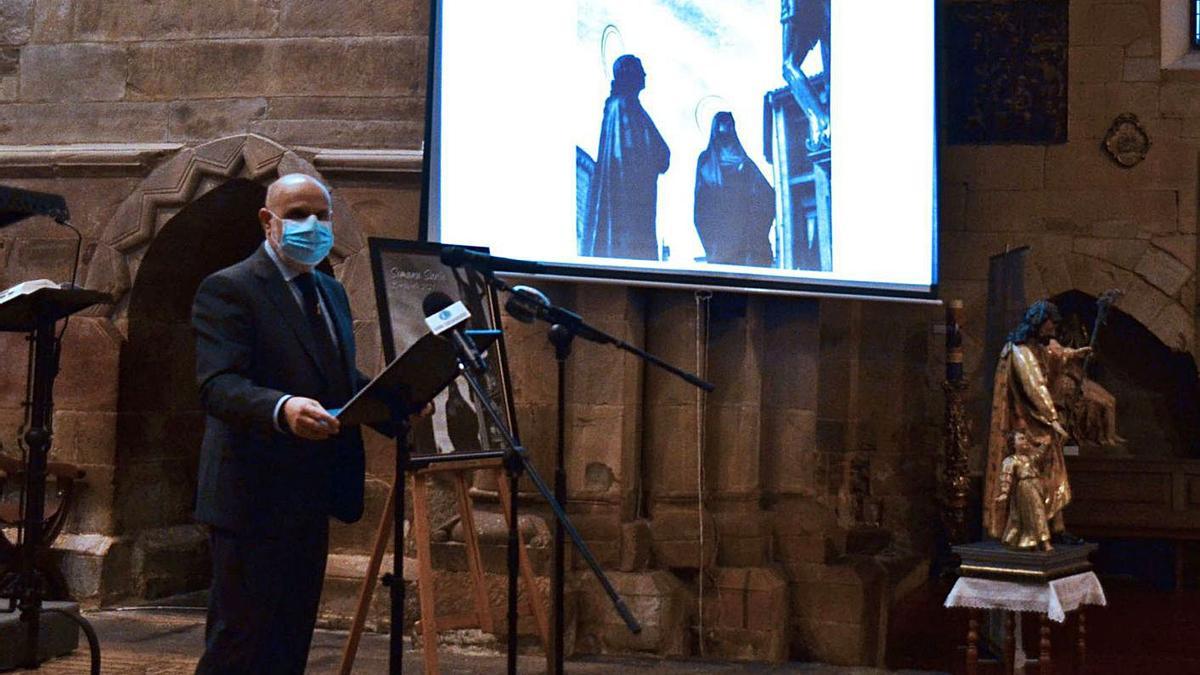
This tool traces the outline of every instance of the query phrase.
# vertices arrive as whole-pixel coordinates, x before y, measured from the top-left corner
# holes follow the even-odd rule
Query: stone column
[[[718,387],[708,397],[706,414],[705,469],[710,495],[706,501],[715,513],[719,535],[718,564],[729,567],[752,567],[764,564],[768,547],[768,536],[765,515],[760,508],[760,443],[763,370],[770,361],[763,352],[763,301],[761,297],[720,293],[713,297],[709,336],[708,376]]]
[[[654,556],[658,567],[696,569],[701,561],[697,479],[702,412],[698,405],[695,388],[677,377],[658,368],[649,367],[645,375],[644,470]],[[648,351],[681,368],[696,370],[696,309],[694,296],[690,293],[670,291],[655,291],[650,294],[647,310],[646,347]],[[703,558],[707,567],[715,562],[715,532],[711,517],[705,514],[706,519]]]

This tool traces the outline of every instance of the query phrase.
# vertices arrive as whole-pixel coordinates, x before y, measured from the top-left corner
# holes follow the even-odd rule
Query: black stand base
[[[1047,581],[1088,571],[1093,569],[1089,557],[1099,546],[1089,543],[1074,545],[1056,545],[1051,551],[1011,549],[993,540],[956,546],[952,548],[961,558],[960,572],[962,576],[983,577],[1017,581]]]
[[[78,603],[63,601],[41,601],[39,608],[42,614],[39,618],[36,663],[32,666],[26,663],[28,645],[25,625],[21,622],[19,613],[0,613],[0,671],[7,671],[18,667],[34,667],[48,660],[70,654],[79,647],[79,626],[73,621],[53,610],[62,610],[79,615]]]

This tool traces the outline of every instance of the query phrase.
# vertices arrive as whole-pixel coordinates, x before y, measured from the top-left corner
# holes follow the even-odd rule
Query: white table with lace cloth
[[[1097,576],[1091,571],[1048,581],[1017,581],[969,577],[960,577],[946,598],[944,605],[948,608],[956,607],[977,610],[1000,610],[1005,612],[1005,672],[1014,672],[1014,668],[1023,668],[1026,659],[1021,641],[1020,622],[1013,619],[1013,612],[1028,612],[1041,614],[1039,668],[1043,675],[1052,672],[1050,653],[1050,622],[1064,623],[1069,613],[1077,612],[1077,651],[1076,660],[1077,670],[1081,670],[1084,659],[1086,628],[1082,608],[1087,605],[1106,606],[1106,598]],[[967,654],[967,673],[975,673],[977,666],[978,615],[973,611],[969,618]]]

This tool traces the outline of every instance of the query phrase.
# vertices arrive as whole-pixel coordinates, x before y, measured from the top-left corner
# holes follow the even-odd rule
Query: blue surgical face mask
[[[282,219],[282,233],[280,241],[280,249],[288,257],[304,265],[314,266],[329,255],[334,243],[334,237],[330,221],[317,219],[316,215],[311,215],[304,220]]]

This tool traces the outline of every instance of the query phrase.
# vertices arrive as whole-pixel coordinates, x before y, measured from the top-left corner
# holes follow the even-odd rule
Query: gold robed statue
[[[1003,460],[997,484],[996,507],[1007,509],[1007,518],[1000,541],[1010,548],[1052,550],[1051,537],[1046,510],[1046,503],[1041,476],[1038,466],[1045,450],[1033,446],[1024,432],[1016,431],[1010,435],[1012,443],[1012,453]]]
[[[1055,304],[1043,300],[1035,303],[1026,312],[1021,323],[1011,334],[1003,349],[996,369],[984,491],[984,527],[987,534],[1013,548],[1049,548],[1049,534],[1057,534],[1065,540],[1075,539],[1066,534],[1062,512],[1072,499],[1063,453],[1063,444],[1068,435],[1054,397],[1055,383],[1065,376],[1071,365],[1091,352],[1091,346],[1075,349],[1062,346],[1055,338],[1060,317]],[[1035,494],[1042,504],[1041,512],[1031,506]],[[1044,520],[1042,525],[1024,522],[1032,519]],[[1048,531],[1043,540],[1043,527]]]

